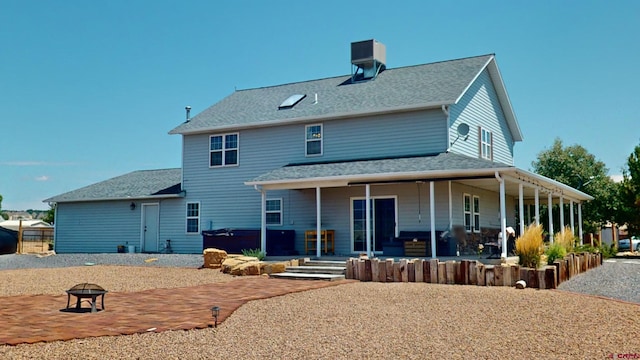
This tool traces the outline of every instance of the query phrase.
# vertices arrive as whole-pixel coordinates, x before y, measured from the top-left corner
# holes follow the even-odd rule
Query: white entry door
[[[142,252],[158,252],[159,228],[159,204],[142,204],[142,235],[143,239],[142,244]]]

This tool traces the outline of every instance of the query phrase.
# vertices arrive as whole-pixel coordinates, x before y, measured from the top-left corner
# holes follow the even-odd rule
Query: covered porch
[[[507,236],[498,239],[497,233],[506,234],[508,227],[513,227],[520,235],[529,223],[540,223],[540,208],[544,205],[553,210],[553,204],[569,204],[570,224],[564,224],[564,206],[560,206],[560,224],[553,224],[552,211],[548,213],[550,226],[546,230],[553,242],[553,233],[569,225],[573,233],[582,238],[582,202],[592,200],[591,196],[553,180],[511,166],[449,153],[428,156],[305,164],[292,164],[266,173],[246,183],[260,192],[262,208],[261,227],[261,248],[266,249],[267,210],[266,205],[269,193],[285,190],[300,190],[313,195],[315,221],[313,229],[315,257],[320,259],[326,246],[326,230],[323,225],[323,208],[334,211],[336,198],[348,198],[351,218],[349,228],[344,225],[333,240],[339,243],[349,242],[350,254],[363,253],[369,256],[391,256],[380,248],[379,240],[374,235],[384,201],[377,199],[390,199],[387,204],[394,217],[389,219],[394,237],[398,238],[403,229],[427,233],[430,258],[438,257],[438,240],[446,236],[484,241],[482,231],[487,228],[493,241],[498,241],[499,258],[505,259],[508,255]],[[407,217],[418,218],[408,222]]]

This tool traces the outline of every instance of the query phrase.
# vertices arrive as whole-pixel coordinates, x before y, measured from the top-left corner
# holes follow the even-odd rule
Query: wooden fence
[[[52,227],[23,227],[19,229],[18,240],[18,245],[17,252],[22,254],[29,253],[43,253],[50,250],[50,244],[52,245],[54,240],[53,229]]]
[[[537,269],[521,267],[516,264],[485,265],[475,260],[447,261],[442,263],[437,259],[401,259],[397,262],[392,259],[364,259],[352,258],[347,260],[346,269],[346,278],[363,281],[386,282],[421,282],[443,284],[453,284],[487,286],[514,286],[518,280],[525,280],[527,287],[543,289],[554,289],[562,282],[572,277],[602,264],[602,254],[585,253],[575,254],[571,253],[561,260],[556,260],[553,265],[548,265]]]

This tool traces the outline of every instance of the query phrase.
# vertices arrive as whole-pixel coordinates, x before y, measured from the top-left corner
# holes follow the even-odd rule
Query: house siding
[[[446,118],[440,110],[432,111],[411,112],[382,116],[323,122],[323,156],[305,157],[305,124],[299,124],[244,130],[239,132],[239,166],[209,168],[209,136],[215,133],[184,136],[183,188],[186,192],[186,202],[199,201],[201,205],[201,224],[203,230],[223,228],[259,228],[261,219],[260,194],[254,188],[246,186],[245,182],[273,169],[292,163],[345,160],[365,158],[401,156],[445,151],[445,145],[442,139],[446,138]],[[280,197],[283,201],[283,225],[277,229],[293,229],[297,219],[290,219],[292,213],[305,214],[307,210],[296,208],[299,203],[308,204],[309,194],[303,191],[269,191],[268,197]],[[311,205],[312,215],[303,221],[315,223],[315,205]],[[315,204],[315,191],[311,195],[311,204]],[[304,236],[299,234],[299,239],[301,243]]]
[[[479,148],[480,136],[478,128],[482,127],[492,132],[493,140],[493,161],[513,166],[513,158],[514,142],[508,127],[505,116],[489,74],[486,68],[472,84],[458,103],[451,106],[449,110],[450,114],[449,122],[451,126],[449,137],[450,141],[454,145],[449,149],[453,152],[473,157],[480,157]],[[468,124],[470,129],[468,139],[458,138],[457,127],[463,123]]]

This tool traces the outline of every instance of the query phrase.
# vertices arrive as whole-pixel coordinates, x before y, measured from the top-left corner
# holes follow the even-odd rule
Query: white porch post
[[[265,252],[266,254],[266,192],[265,190],[261,190],[261,251]]]
[[[316,257],[319,258],[321,257],[321,238],[322,234],[321,221],[321,188],[316,186]]]
[[[548,228],[549,234],[549,239],[550,243],[554,243],[553,237],[554,233],[553,224],[553,219],[552,194],[553,193],[549,192],[548,197],[548,210],[549,230]]]
[[[572,235],[575,236],[575,228],[574,211],[574,204],[573,200],[570,200],[570,218]]]
[[[564,221],[564,199],[562,194],[560,194],[560,199],[559,197],[560,205],[559,203],[560,215],[560,229],[561,233],[564,233],[565,224]]]
[[[583,233],[582,212],[581,206],[581,202],[578,202],[578,224],[579,232],[580,244],[584,246]]]
[[[434,182],[430,181],[430,216],[431,236],[431,240],[432,258],[436,258],[436,241],[435,218],[435,195]]]
[[[539,189],[537,186],[535,189],[535,224],[538,225],[540,224],[540,212],[539,193]]]
[[[523,185],[521,182],[519,185],[519,211],[520,217],[519,215],[520,221],[520,234],[524,233],[525,224],[524,213],[524,208],[523,189]]]
[[[371,258],[373,257],[372,250],[371,222],[371,215],[370,192],[370,184],[366,184],[365,188],[366,192],[365,199],[365,214],[366,218],[365,222],[366,230],[366,252],[368,257]]]
[[[505,182],[504,178],[500,178],[500,214],[501,220],[502,248],[501,257],[506,259],[507,255],[507,245],[506,222],[506,212],[505,189]]]

